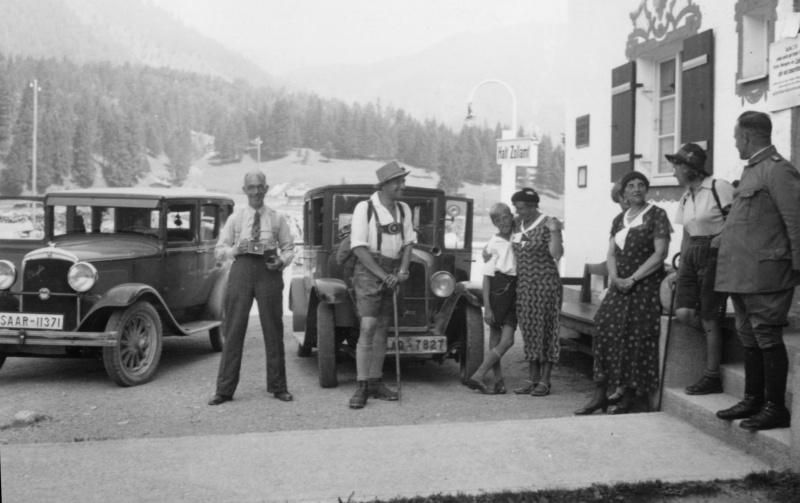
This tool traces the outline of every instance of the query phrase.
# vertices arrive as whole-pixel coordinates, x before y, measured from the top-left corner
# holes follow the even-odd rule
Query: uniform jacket
[[[800,284],[800,174],[793,165],[777,153],[773,145],[753,156],[744,169],[740,184],[734,191],[732,207],[722,232],[715,287],[719,291],[741,293],[765,293],[789,289]]]

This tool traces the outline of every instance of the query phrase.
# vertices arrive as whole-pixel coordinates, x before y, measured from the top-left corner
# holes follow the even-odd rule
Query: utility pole
[[[37,147],[38,125],[38,92],[40,89],[38,85],[38,80],[34,79],[30,85],[33,89],[33,127],[32,150],[32,190],[34,195],[38,195],[37,182]]]

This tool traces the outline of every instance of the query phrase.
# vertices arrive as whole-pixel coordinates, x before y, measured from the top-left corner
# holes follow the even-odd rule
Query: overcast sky
[[[389,58],[413,53],[456,34],[494,29],[543,18],[565,22],[568,1],[564,0],[150,0],[155,4],[174,14],[187,25],[213,38],[265,67],[268,72],[277,75],[299,68],[329,63],[370,63]]]

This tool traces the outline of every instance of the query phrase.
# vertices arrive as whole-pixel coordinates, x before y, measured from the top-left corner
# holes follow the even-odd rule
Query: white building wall
[[[605,261],[611,222],[620,209],[610,198],[611,100],[611,70],[627,62],[625,54],[626,41],[633,28],[630,15],[640,5],[640,0],[616,0],[612,2],[599,2],[595,0],[569,0],[569,28],[571,32],[568,59],[571,63],[567,81],[568,96],[566,110],[565,165],[565,254],[562,267],[566,276],[582,276],[584,263]],[[714,172],[716,177],[731,181],[739,179],[745,162],[740,159],[734,145],[733,130],[737,117],[745,110],[769,111],[769,93],[757,103],[751,105],[736,94],[736,76],[738,68],[738,37],[735,18],[736,0],[694,0],[701,10],[702,18],[699,33],[713,28],[715,57],[714,136]],[[637,170],[645,172],[652,181],[650,170],[656,161],[647,157],[652,151],[652,134],[645,129],[653,127],[653,112],[645,104],[653,100],[640,88],[637,92],[636,152],[645,154],[644,158],[635,162]],[[773,142],[781,154],[788,158],[790,154],[791,112],[787,110],[771,113],[773,124]],[[590,114],[590,145],[582,148],[575,147],[575,118]],[[779,21],[793,10],[793,0],[780,0],[777,8]],[[637,61],[637,83],[647,79],[648,61],[646,57]],[[678,252],[683,231],[680,226],[675,226],[669,255]],[[578,166],[587,166],[587,187],[577,188]],[[677,209],[677,201],[657,201],[672,217]],[[657,197],[659,181],[651,182],[650,197]],[[665,182],[675,187],[675,181]]]

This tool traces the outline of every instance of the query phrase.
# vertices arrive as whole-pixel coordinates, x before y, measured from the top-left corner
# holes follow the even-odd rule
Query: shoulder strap
[[[724,220],[726,218],[728,213],[730,210],[727,211],[722,207],[720,199],[715,186],[716,182],[715,178],[713,181],[712,179],[712,188],[711,186],[712,193],[717,205],[719,208]]]

